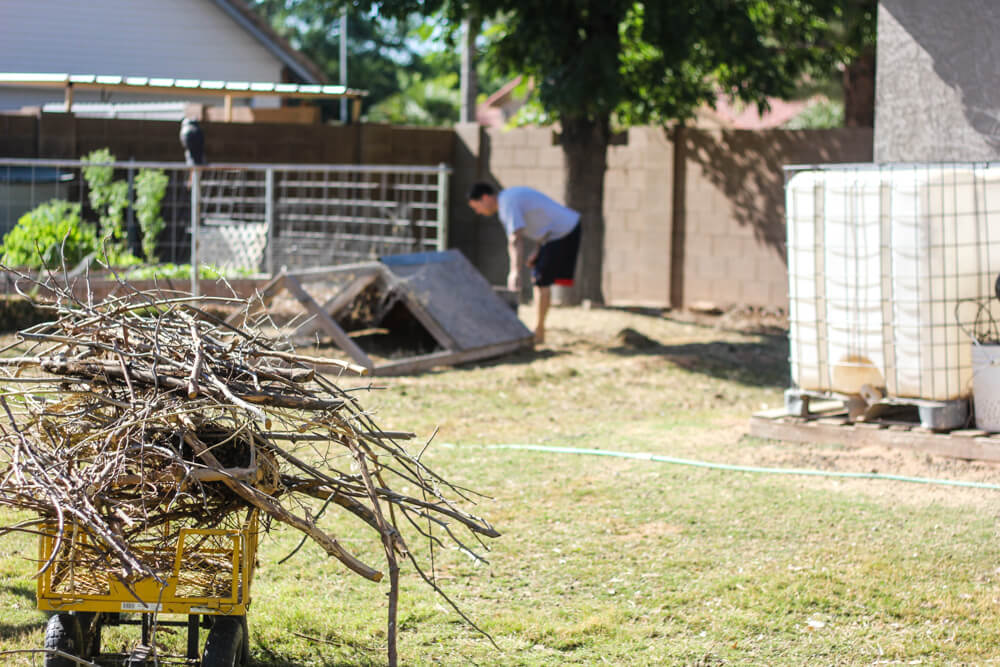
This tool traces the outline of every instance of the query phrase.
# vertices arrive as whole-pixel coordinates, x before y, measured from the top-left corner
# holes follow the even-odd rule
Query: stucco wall
[[[1000,158],[1000,88],[997,84],[997,65],[1000,61],[1000,3],[992,0],[881,0],[879,4],[877,53],[874,158],[880,162],[922,162],[995,160]]]

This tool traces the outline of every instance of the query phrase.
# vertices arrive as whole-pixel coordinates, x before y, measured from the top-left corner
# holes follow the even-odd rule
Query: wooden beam
[[[374,364],[368,356],[320,306],[305,290],[294,276],[286,275],[284,283],[287,290],[311,313],[315,316],[320,327],[333,338],[335,343],[357,363],[369,369],[373,368]]]
[[[390,376],[411,374],[427,370],[441,365],[454,365],[503,355],[520,349],[532,347],[533,337],[523,339],[512,341],[456,352],[446,351],[417,356],[381,364],[373,368],[372,375],[378,376]]]
[[[384,265],[376,261],[367,261],[348,264],[287,271],[284,273],[298,279],[300,283],[306,283],[324,280],[330,277],[347,273],[360,275],[365,274],[376,274],[385,270]]]
[[[332,317],[336,316],[337,312],[349,304],[369,286],[377,280],[379,276],[375,271],[357,277],[343,289],[325,302],[321,307],[323,311]],[[307,336],[321,326],[316,318],[304,324],[295,331],[296,336]]]

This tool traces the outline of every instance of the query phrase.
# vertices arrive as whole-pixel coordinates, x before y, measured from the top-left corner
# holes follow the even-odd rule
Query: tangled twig
[[[379,582],[383,572],[350,553],[336,536],[318,525],[308,507],[318,499],[350,512],[375,532],[385,551],[390,577],[390,662],[395,662],[395,616],[397,556],[404,556],[434,589],[451,601],[424,572],[404,540],[402,526],[437,525],[463,550],[470,550],[454,533],[455,524],[476,536],[498,537],[491,524],[463,509],[476,495],[447,481],[398,444],[413,434],[382,431],[360,405],[355,395],[315,371],[312,358],[298,353],[287,342],[265,336],[261,331],[230,326],[188,297],[133,291],[123,282],[122,293],[98,304],[75,297],[72,289],[52,279],[32,285],[55,315],[51,321],[22,331],[20,356],[0,358],[0,504],[32,511],[55,528],[57,544],[44,569],[72,559],[75,571],[103,571],[127,584],[143,577],[162,578],[163,568],[147,556],[176,542],[180,529],[232,526],[251,507],[268,519],[294,527],[359,576]],[[83,548],[69,533],[83,530],[89,538]],[[251,310],[249,301],[226,299],[226,305]],[[391,488],[386,478],[416,491],[403,493]],[[38,530],[33,523],[2,530]],[[420,534],[441,544],[425,527]],[[360,369],[343,362],[344,371]]]

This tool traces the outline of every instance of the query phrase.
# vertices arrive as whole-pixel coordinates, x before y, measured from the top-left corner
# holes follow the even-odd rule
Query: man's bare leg
[[[545,320],[550,305],[551,295],[551,289],[547,286],[544,287],[534,286],[534,297],[536,304],[536,309],[537,313],[535,335],[535,344],[543,343],[545,339]]]

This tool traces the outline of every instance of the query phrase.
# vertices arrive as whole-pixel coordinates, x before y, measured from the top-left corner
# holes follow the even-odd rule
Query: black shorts
[[[554,284],[568,286],[572,285],[573,281],[581,234],[581,226],[579,221],[572,231],[565,236],[543,244],[539,250],[532,271],[533,284],[540,287],[545,287]]]

